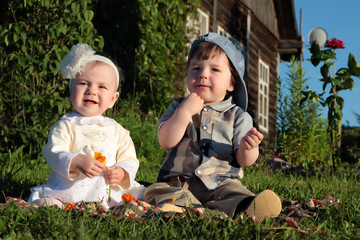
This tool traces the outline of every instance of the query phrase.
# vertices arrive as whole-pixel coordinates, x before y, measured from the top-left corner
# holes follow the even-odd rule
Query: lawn
[[[282,172],[276,172],[265,164],[265,159],[261,158],[254,166],[245,169],[245,175],[242,180],[243,184],[256,194],[269,187],[274,191],[284,200],[293,200],[295,204],[300,204],[301,208],[284,208],[280,218],[273,220],[267,219],[261,224],[255,225],[248,217],[222,218],[215,212],[201,215],[190,209],[184,214],[164,214],[153,210],[144,216],[134,217],[126,216],[123,211],[111,211],[100,214],[94,214],[94,210],[74,211],[61,210],[55,207],[45,207],[39,208],[19,207],[17,203],[1,204],[2,211],[0,225],[0,238],[5,239],[112,239],[212,239],[300,239],[304,238],[315,239],[360,239],[360,193],[359,175],[350,169],[343,168],[333,173],[316,171],[309,174],[289,174]],[[14,197],[26,197],[29,187],[46,181],[49,169],[45,163],[28,167],[23,167],[17,172],[19,165],[10,161],[8,166],[2,166],[2,189],[4,197],[12,193]],[[144,161],[140,167],[137,180],[155,181],[158,166]],[[328,200],[323,200],[325,196],[338,200],[329,204]],[[306,204],[310,202],[319,204],[311,209]],[[304,218],[305,214],[311,214]]]

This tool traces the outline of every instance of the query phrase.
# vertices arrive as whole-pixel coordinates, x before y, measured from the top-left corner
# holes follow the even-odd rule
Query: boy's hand
[[[241,139],[239,147],[245,150],[250,150],[257,147],[260,144],[264,137],[262,133],[261,133],[254,127],[250,130],[249,130],[247,134]]]
[[[107,170],[104,175],[106,183],[111,186],[115,186],[120,185],[123,180],[129,178],[129,174],[123,168],[116,166],[112,166],[114,167],[107,167],[106,166]]]
[[[91,157],[87,155],[81,154],[77,154],[72,160],[70,166],[70,172],[75,173],[81,172],[88,177],[91,178],[95,176],[99,176],[102,171],[105,167],[103,164]]]
[[[179,106],[175,111],[171,117],[165,122],[162,125],[158,132],[158,140],[161,148],[168,150],[174,148],[180,142],[183,137],[188,125],[192,120],[193,116],[199,113],[203,109],[204,100],[195,93],[192,93],[184,99]]]
[[[199,113],[202,109],[204,105],[204,100],[199,96],[195,93],[192,93],[186,97],[181,104],[179,108],[180,108],[183,110],[184,110],[190,114],[190,118],[191,117]]]

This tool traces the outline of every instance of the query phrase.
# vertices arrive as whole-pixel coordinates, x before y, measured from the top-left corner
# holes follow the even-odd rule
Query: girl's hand
[[[250,150],[255,148],[260,144],[264,137],[262,133],[261,133],[254,127],[241,139],[239,148],[241,148],[245,150]]]
[[[99,176],[102,171],[105,167],[103,164],[91,157],[87,155],[81,154],[77,154],[72,160],[70,166],[70,172],[73,173],[77,173],[81,172],[85,175],[90,178],[97,176]]]
[[[114,167],[106,167],[107,170],[104,175],[106,183],[111,186],[115,186],[120,185],[122,181],[129,178],[129,174],[123,168],[116,166],[112,166]]]

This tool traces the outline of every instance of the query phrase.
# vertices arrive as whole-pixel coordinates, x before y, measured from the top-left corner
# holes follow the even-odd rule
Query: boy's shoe
[[[177,206],[173,204],[167,203],[166,203],[161,206],[161,212],[170,212],[181,213],[185,212],[185,209],[181,207]]]
[[[277,217],[280,213],[282,208],[281,200],[280,199],[273,191],[269,190],[264,190],[254,198],[254,199],[246,211],[246,214],[250,216],[255,223],[261,223],[265,218],[266,217],[273,218]]]

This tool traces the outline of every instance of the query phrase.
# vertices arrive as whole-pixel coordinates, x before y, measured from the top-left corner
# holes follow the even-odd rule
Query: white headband
[[[117,68],[113,62],[109,59],[103,56],[99,55],[95,55],[95,51],[87,44],[78,44],[73,46],[72,46],[71,50],[65,57],[61,63],[59,70],[65,79],[70,79],[70,83],[71,85],[71,80],[75,78],[76,74],[80,72],[82,67],[83,67],[88,63],[95,61],[103,62],[113,67],[116,73],[117,81],[117,88],[119,85],[119,72]]]

